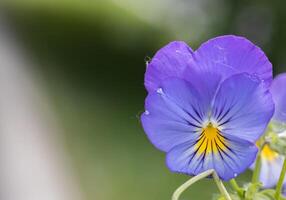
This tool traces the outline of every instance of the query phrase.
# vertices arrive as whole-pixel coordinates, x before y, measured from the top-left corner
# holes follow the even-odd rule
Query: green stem
[[[257,183],[259,180],[260,171],[261,167],[261,152],[264,146],[263,144],[259,149],[257,156],[256,163],[255,161],[255,166],[252,178],[252,183]]]
[[[194,177],[193,177],[183,184],[178,188],[176,190],[173,194],[172,199],[173,200],[178,200],[181,194],[189,187],[196,182],[206,177],[207,177],[212,174],[212,171],[208,170],[208,171],[203,172],[200,174]]]
[[[281,192],[281,188],[282,189],[285,176],[286,170],[286,157],[284,160],[282,169],[280,175],[276,188],[275,199],[278,200],[280,199]]]
[[[238,194],[242,199],[244,195],[244,190],[238,185],[235,179],[231,179],[230,182],[230,183],[232,187]]]
[[[217,186],[221,193],[225,198],[227,200],[231,200],[231,198],[229,194],[224,186],[222,182],[215,171],[213,171],[213,176],[215,183],[216,181]]]
[[[173,200],[178,200],[181,194],[189,187],[196,182],[211,175],[212,175],[214,179],[217,186],[222,194],[226,199],[227,200],[231,200],[230,196],[227,191],[222,182],[219,178],[215,171],[212,169],[210,170],[208,170],[192,178],[183,184],[178,188],[176,190],[173,194],[172,199]]]

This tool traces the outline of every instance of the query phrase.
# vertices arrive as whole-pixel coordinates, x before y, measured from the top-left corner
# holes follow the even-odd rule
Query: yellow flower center
[[[225,138],[220,132],[218,128],[213,126],[212,123],[209,123],[206,127],[202,129],[202,132],[196,143],[195,148],[198,153],[201,154],[217,153],[221,151],[223,151],[227,149],[227,143]]]
[[[278,155],[278,153],[277,153],[270,148],[268,144],[264,145],[264,146],[261,152],[261,156],[266,159],[270,161],[274,160]]]

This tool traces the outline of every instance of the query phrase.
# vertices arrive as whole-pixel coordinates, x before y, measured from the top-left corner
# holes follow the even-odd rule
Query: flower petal
[[[261,80],[255,77],[244,73],[242,74],[234,75],[222,82],[222,83],[214,100],[212,111],[212,120],[215,121],[220,128],[222,133],[235,136],[249,141],[254,142],[262,135],[272,116],[274,111],[274,104],[272,100],[271,95]]]
[[[170,169],[175,172],[184,173],[190,175],[196,175],[206,170],[210,169],[214,169],[217,173],[219,177],[223,180],[227,181],[235,177],[239,174],[243,172],[251,165],[254,160],[256,156],[257,151],[257,147],[253,144],[247,141],[231,136],[227,138],[227,142],[228,148],[219,151],[215,153],[201,154],[198,153],[192,142],[187,142],[183,144],[177,146],[172,149],[167,155],[167,164]]]
[[[158,90],[148,95],[145,102],[145,107],[146,111],[141,116],[142,125],[151,142],[158,148],[163,151],[168,151],[177,145],[190,140],[192,141],[199,136],[198,130],[201,130],[202,124],[207,116],[207,110],[208,106],[205,99],[201,98],[200,95],[192,85],[186,81],[175,78],[171,78],[164,81]]]
[[[267,160],[266,158],[262,157],[261,160],[260,181],[262,182],[264,188],[269,188],[273,187],[277,184],[280,174],[283,164],[284,159],[282,156],[278,156],[273,160]]]
[[[189,82],[194,86],[205,100],[208,105],[210,106],[213,99],[222,79],[222,75],[219,73],[212,70],[203,70],[196,67],[190,67],[186,70],[184,80],[188,81]]]
[[[201,69],[205,71],[215,71],[218,73],[222,74],[223,78],[224,79],[232,75],[245,72],[257,76],[264,81],[267,87],[269,87],[271,83],[272,79],[272,65],[262,50],[258,47],[245,38],[232,35],[226,35],[224,36],[216,37],[202,44],[199,49],[194,52],[193,56],[194,62],[191,67],[196,67]]]
[[[175,41],[170,43],[158,51],[152,59],[150,63],[148,63],[145,75],[145,86],[149,93],[150,92],[155,91],[158,87],[161,81],[169,77],[173,77],[182,78],[185,70],[188,68],[188,63],[192,56],[192,49],[185,43],[181,41]]]
[[[286,73],[285,73],[278,75],[273,81],[270,89],[271,95],[272,93],[273,100],[275,104],[275,112],[273,118],[274,120],[286,123],[286,88],[285,90],[286,84]]]

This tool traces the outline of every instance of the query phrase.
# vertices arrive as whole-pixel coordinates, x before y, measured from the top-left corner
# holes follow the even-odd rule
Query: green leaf
[[[270,125],[272,130],[275,132],[282,132],[286,130],[286,123],[276,122],[278,121],[272,121]]]
[[[269,145],[271,149],[282,155],[286,156],[286,137],[282,136],[277,135],[279,134],[273,133],[269,133],[267,139]]]
[[[256,182],[258,183],[250,183],[246,186],[245,199],[246,200],[253,200],[255,196],[258,192],[260,189],[262,185],[260,182]]]
[[[275,200],[275,190],[273,189],[265,189],[267,190],[263,190],[259,193],[257,194],[261,195],[268,200]]]
[[[213,196],[213,200],[226,200],[225,197],[221,196],[223,195],[217,194]],[[234,200],[241,200],[241,199],[237,194],[231,193],[233,194],[230,194],[231,199]]]
[[[236,193],[231,193],[230,195],[232,200],[276,200],[275,197],[275,190],[273,189],[265,189],[260,191],[261,187],[261,183],[256,183],[254,184],[250,183],[245,186],[246,190],[245,196],[243,199],[239,197]],[[213,196],[213,200],[225,200],[225,198],[219,194]],[[286,200],[286,197],[281,195],[279,200]]]
[[[275,190],[273,189],[265,189],[267,190],[263,190],[260,192],[258,194],[263,196],[264,198],[267,197],[267,200],[276,200],[275,197]],[[282,195],[281,195],[279,200],[286,200],[286,197]]]
[[[254,195],[256,196],[253,197],[253,200],[275,200],[275,198],[270,196],[265,195],[265,194],[258,193]]]

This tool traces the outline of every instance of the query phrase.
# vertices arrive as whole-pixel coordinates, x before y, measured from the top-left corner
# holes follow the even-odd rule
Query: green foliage
[[[273,189],[267,189],[262,191],[259,193],[258,193],[259,195],[257,199],[257,200],[261,200],[259,199],[263,200],[265,199],[266,200],[276,200],[275,197],[275,190]],[[280,200],[286,200],[286,198],[284,196],[280,196]]]
[[[250,200],[254,199],[255,195],[257,194],[260,189],[262,185],[262,184],[258,182],[259,183],[251,183],[246,186],[244,197],[245,200]]]
[[[225,197],[224,197],[220,195],[217,195],[217,194],[213,196],[213,200],[226,200]],[[230,194],[231,199],[234,200],[241,200],[241,199],[238,195],[234,194]]]
[[[239,196],[236,192],[230,194],[232,200],[277,200],[275,197],[275,190],[273,189],[267,189],[261,190],[262,186],[262,184],[260,183],[250,183],[244,186],[244,193],[243,197]],[[224,200],[226,199],[222,196],[217,194],[213,196],[213,200]],[[281,195],[279,200],[286,200],[286,197]]]
[[[285,136],[270,132],[267,137],[267,142],[268,142],[271,149],[272,149],[281,155],[286,155],[286,138]]]
[[[277,121],[272,121],[270,124],[271,129],[276,133],[277,133],[281,132],[286,131],[286,123],[282,123]]]

